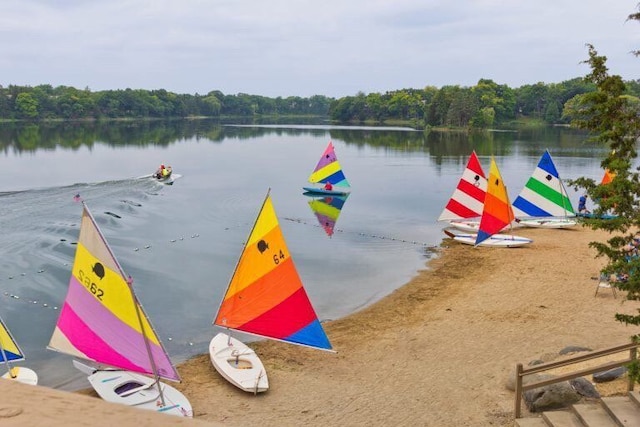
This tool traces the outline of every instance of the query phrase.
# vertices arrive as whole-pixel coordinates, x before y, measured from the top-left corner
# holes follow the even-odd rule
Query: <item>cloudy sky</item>
[[[178,93],[205,94],[214,89],[227,94],[247,93],[273,97],[325,95],[335,97],[408,88],[450,85],[473,86],[481,77],[514,87],[540,82],[555,83],[588,74],[589,68],[581,62],[588,58],[586,43],[593,44],[600,54],[607,56],[609,71],[628,80],[640,78],[640,59],[628,53],[640,48],[640,21],[625,21],[628,15],[637,11],[639,0],[220,0],[0,0],[0,85],[64,85],[95,90],[134,88],[163,89]]]

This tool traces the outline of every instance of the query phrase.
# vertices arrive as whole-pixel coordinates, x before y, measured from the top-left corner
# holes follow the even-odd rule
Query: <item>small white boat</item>
[[[480,221],[478,220],[450,220],[448,225],[458,230],[465,232],[473,233],[477,233],[479,229]]]
[[[162,393],[158,388],[158,381],[150,377],[129,371],[113,369],[95,369],[74,359],[73,363],[75,367],[88,375],[87,379],[96,392],[103,400],[114,403],[122,404],[134,407],[173,415],[191,417],[192,409],[190,402],[180,391],[165,383],[159,382]]]
[[[261,361],[255,352],[245,344],[225,333],[218,333],[211,341],[209,347],[209,352],[211,361],[216,370],[226,379],[233,384],[244,391],[256,394],[262,392],[267,391],[269,387],[266,371]]]
[[[574,227],[579,223],[575,219],[565,218],[533,218],[531,219],[516,219],[516,222],[520,225],[525,227],[536,228],[559,229],[564,229]]]
[[[16,366],[11,368],[8,372],[1,376],[4,379],[15,381],[30,385],[37,385],[38,381],[38,377],[36,373],[31,368],[21,367]]]
[[[507,234],[495,234],[476,245],[477,234],[455,234],[445,229],[445,234],[457,241],[461,243],[474,246],[491,247],[503,247],[512,248],[525,246],[532,243],[533,240],[524,237]]]

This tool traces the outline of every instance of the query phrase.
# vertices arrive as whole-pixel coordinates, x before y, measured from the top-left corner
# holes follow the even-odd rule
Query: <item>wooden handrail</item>
[[[532,389],[576,378],[626,365],[637,359],[637,348],[640,347],[640,343],[631,343],[620,345],[584,354],[563,360],[545,363],[526,368],[520,363],[516,364],[515,405],[515,418],[521,418],[521,404],[523,392]],[[583,369],[566,374],[553,378],[529,383],[523,386],[523,378],[526,376],[564,366],[573,365],[582,362],[599,358],[605,356],[623,352],[624,351],[629,351],[629,357],[623,360],[606,363],[595,367]],[[629,378],[628,391],[632,391],[634,387],[634,383],[633,379]]]

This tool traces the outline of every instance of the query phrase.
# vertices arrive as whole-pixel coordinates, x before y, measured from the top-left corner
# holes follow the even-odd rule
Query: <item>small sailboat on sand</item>
[[[516,220],[521,226],[540,228],[548,228],[559,229],[577,226],[574,209],[556,167],[548,150],[547,149],[540,159],[536,168],[519,195],[513,203],[513,207]]]
[[[0,317],[0,360],[7,366],[7,372],[1,378],[32,385],[36,385],[38,381],[38,377],[36,373],[29,368],[18,366],[12,366],[13,362],[25,361],[24,355],[4,322]]]
[[[212,364],[223,377],[243,391],[258,393],[268,390],[269,385],[265,368],[256,353],[244,343],[229,334],[232,330],[280,341],[323,350],[331,350],[331,345],[313,308],[286,245],[270,195],[268,192],[238,262],[213,323],[227,330],[218,334],[211,340],[209,351]]]
[[[313,184],[325,184],[325,187],[302,187],[305,191],[313,194],[330,195],[347,195],[350,190],[350,185],[343,172],[340,164],[335,153],[335,149],[331,141],[330,141],[313,171],[307,180]]]
[[[470,156],[464,171],[452,195],[437,221],[447,221],[449,225],[459,230],[473,233],[478,231],[480,216],[481,218],[487,187],[487,180],[475,151],[473,151]]]
[[[160,378],[180,382],[179,376],[134,292],[130,276],[126,275],[115,257],[83,200],[83,211],[78,242],[67,295],[49,344],[47,348],[76,357],[97,365],[93,366],[74,360],[74,365],[88,376],[88,381],[101,398],[107,401],[168,414],[189,417],[193,416],[192,408],[187,398],[178,390],[160,381]]]
[[[477,246],[506,247],[519,247],[532,243],[531,239],[508,234],[497,234],[505,228],[511,225],[514,218],[513,211],[508,196],[507,190],[494,159],[492,158],[489,172],[488,185],[478,232],[474,234],[455,234],[445,229],[445,233],[457,241],[465,244]]]

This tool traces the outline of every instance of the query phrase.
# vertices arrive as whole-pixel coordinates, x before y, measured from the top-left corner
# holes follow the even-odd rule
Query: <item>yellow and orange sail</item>
[[[514,220],[514,214],[509,199],[508,194],[497,165],[492,156],[489,172],[487,187],[483,211],[475,244],[476,246],[502,230]]]

